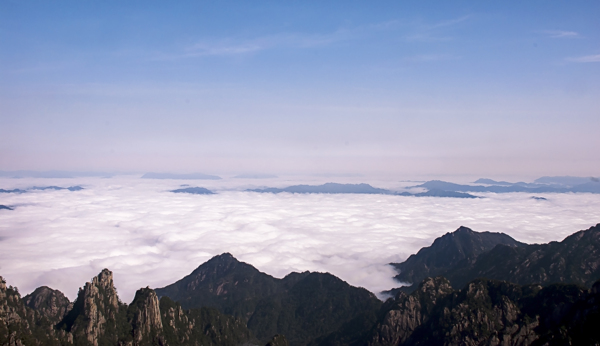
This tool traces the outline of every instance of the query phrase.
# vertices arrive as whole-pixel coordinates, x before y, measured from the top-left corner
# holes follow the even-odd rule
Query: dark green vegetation
[[[393,264],[400,272],[396,277],[398,281],[413,283],[419,282],[422,278],[422,273],[427,273],[426,276],[443,276],[449,279],[454,288],[458,288],[479,277],[508,281],[520,284],[534,284],[569,283],[590,287],[600,276],[600,224],[587,230],[578,232],[566,238],[561,242],[528,245],[517,242],[506,234],[478,233],[462,227],[455,231],[435,240],[431,247],[421,249],[417,254],[410,257],[403,263]],[[401,290],[410,291],[408,287]]]
[[[414,284],[413,286],[405,286],[400,289],[406,292],[412,292],[420,282],[427,277],[434,277],[444,275],[454,268],[462,268],[477,258],[480,254],[488,251],[500,244],[510,247],[523,247],[527,245],[519,242],[504,233],[476,232],[466,227],[461,227],[454,232],[445,234],[441,237],[436,239],[431,246],[423,248],[416,254],[412,255],[403,263],[391,263],[400,273],[394,278],[398,281],[403,283]]]
[[[397,292],[383,304],[365,289],[353,287],[333,275],[322,273],[292,273],[281,279],[274,278],[226,254],[216,256],[176,283],[155,291],[149,288],[139,289],[130,305],[120,302],[110,272],[106,269],[80,289],[77,299],[72,303],[59,291],[42,286],[23,298],[0,277],[0,345],[154,345],[272,345],[372,345],[600,345],[600,291],[599,252],[600,224],[585,231],[580,231],[559,242],[537,245],[526,245],[500,233],[478,233],[464,227],[443,236],[396,267],[402,271],[397,277],[421,283]]]
[[[173,190],[169,192],[180,193],[198,194],[211,195],[209,194],[214,194],[213,192],[205,188],[199,187],[186,187],[188,188],[184,188]]]
[[[215,257],[178,282],[156,291],[159,296],[166,296],[181,303],[184,308],[213,307],[226,314],[232,315],[246,321],[248,327],[260,341],[266,342],[275,334],[283,334],[292,345],[306,344],[320,338],[324,338],[347,324],[355,323],[356,319],[374,319],[381,303],[373,294],[364,289],[351,286],[333,275],[325,273],[291,273],[281,280],[259,271],[250,265],[236,260],[232,255],[226,253]]]
[[[147,288],[138,290],[132,303],[128,306],[119,300],[112,279],[112,273],[106,269],[81,289],[75,302],[71,303],[61,292],[42,286],[22,299],[16,289],[9,286],[0,277],[0,345],[133,345],[223,345],[232,346],[244,344],[255,340],[243,322],[231,316],[224,315],[215,309],[207,308],[184,310],[181,305],[164,296],[159,302],[154,290]]]
[[[482,279],[472,281],[459,290],[454,290],[446,278],[425,279],[412,294],[408,295],[402,292],[385,303],[379,320],[374,328],[370,345],[552,345],[592,345],[600,343],[600,332],[597,327],[600,320],[600,280],[589,290],[576,285],[555,284],[544,287],[537,285],[527,285],[523,286],[507,282]]]

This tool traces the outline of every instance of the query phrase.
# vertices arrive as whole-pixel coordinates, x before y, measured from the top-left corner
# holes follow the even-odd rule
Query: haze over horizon
[[[281,174],[336,174],[395,175],[406,178],[428,175],[466,175],[496,178],[511,176],[534,178],[545,175],[599,176],[600,168],[600,115],[599,2],[529,2],[525,3],[421,2],[340,3],[336,2],[183,2],[3,1],[0,10],[0,170],[59,170],[141,172],[147,171],[218,174],[266,173]]]

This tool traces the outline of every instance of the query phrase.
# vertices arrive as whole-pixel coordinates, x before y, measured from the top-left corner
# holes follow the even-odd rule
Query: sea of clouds
[[[462,225],[477,231],[504,232],[525,243],[559,241],[571,234],[600,222],[600,194],[537,194],[548,200],[536,200],[526,193],[496,194],[479,194],[480,199],[424,198],[385,195],[267,194],[242,191],[246,188],[265,186],[281,187],[309,181],[297,179],[194,181],[141,179],[137,176],[118,176],[113,178],[37,179],[0,179],[0,188],[6,189],[56,185],[66,187],[81,184],[85,189],[81,191],[54,190],[32,191],[21,194],[0,194],[0,204],[15,206],[14,210],[0,210],[0,275],[26,295],[42,284],[60,290],[73,300],[79,288],[104,268],[112,270],[120,298],[125,302],[131,302],[137,289],[148,286],[158,288],[177,281],[213,256],[226,252],[270,275],[281,278],[292,271],[312,271],[329,272],[356,286],[362,286],[375,293],[400,285],[391,278],[396,274],[388,263],[402,261],[443,234],[454,231]],[[168,191],[183,184],[205,187],[217,191],[215,195],[176,194]],[[391,180],[374,182],[355,176],[356,182],[366,182],[381,188],[397,188],[407,184]],[[343,182],[340,178],[312,177],[310,183]]]

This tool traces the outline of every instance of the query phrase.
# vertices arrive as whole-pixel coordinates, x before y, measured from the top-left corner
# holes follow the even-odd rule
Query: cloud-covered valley
[[[241,191],[247,181],[189,182],[216,191],[214,195],[177,194],[168,192],[186,182],[170,180],[148,180],[137,177],[116,177],[111,179],[85,178],[52,180],[0,179],[0,188],[11,189],[38,185],[83,186],[82,191],[48,190],[0,194],[0,205],[15,206],[14,210],[0,210],[0,274],[24,294],[43,284],[61,290],[71,299],[75,298],[78,288],[104,268],[112,269],[121,299],[130,303],[137,288],[148,286],[155,288],[164,286],[181,278],[214,255],[227,252],[269,274],[280,278],[292,271],[316,271],[329,272],[355,285],[377,292],[397,286],[392,278],[395,274],[388,262],[401,262],[424,246],[429,246],[434,239],[463,225],[478,231],[504,232],[523,242],[538,243],[556,240],[600,222],[600,194],[539,194],[547,200],[537,200],[527,193],[480,193],[481,199],[425,198],[386,195],[258,193]]]

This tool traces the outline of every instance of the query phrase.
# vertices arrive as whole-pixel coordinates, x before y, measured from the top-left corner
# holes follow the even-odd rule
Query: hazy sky
[[[0,1],[0,170],[33,169],[200,172],[212,174],[259,172],[280,174],[338,172],[371,174],[390,173],[408,176],[423,174],[476,174],[493,177],[504,175],[599,175],[600,161],[600,1],[463,2],[459,1],[261,1],[186,1],[168,2],[136,1],[6,1]]]

